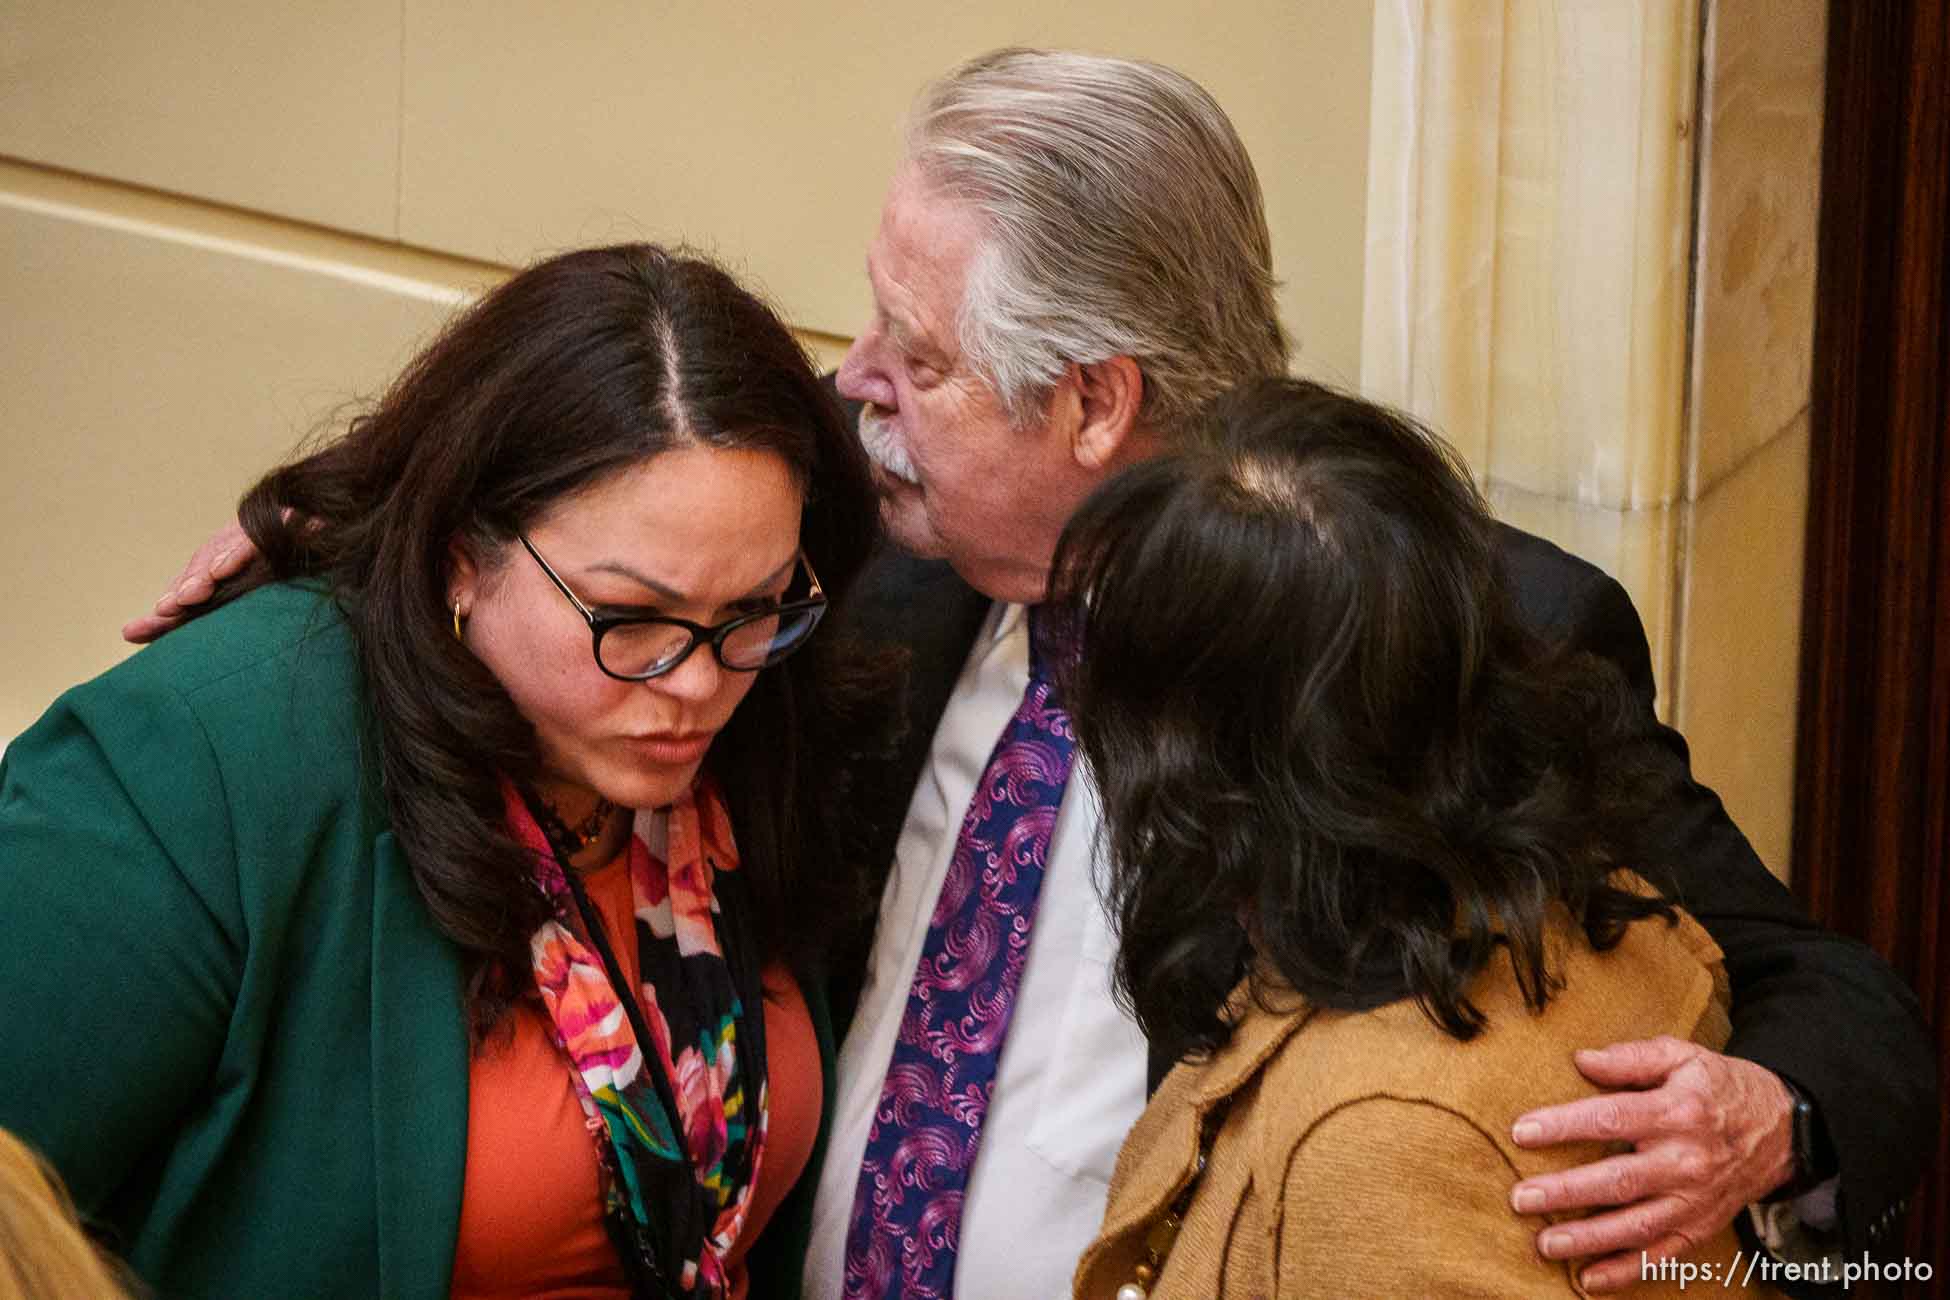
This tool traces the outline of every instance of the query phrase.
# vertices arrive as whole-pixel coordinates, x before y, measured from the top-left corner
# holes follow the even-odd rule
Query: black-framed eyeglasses
[[[520,542],[557,589],[569,600],[591,628],[593,657],[604,674],[624,681],[646,681],[676,670],[700,644],[709,644],[719,664],[728,671],[751,672],[777,664],[805,645],[827,609],[827,599],[804,551],[797,555],[797,566],[805,571],[808,593],[800,598],[779,602],[709,626],[678,618],[622,607],[590,606],[575,594],[523,533],[517,533]]]

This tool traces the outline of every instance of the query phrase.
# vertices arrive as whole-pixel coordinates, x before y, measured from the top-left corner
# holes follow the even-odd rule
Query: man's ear
[[[1129,356],[1115,356],[1103,361],[1073,367],[1074,388],[1081,412],[1072,437],[1072,452],[1080,467],[1097,473],[1112,465],[1133,439],[1143,395],[1143,377],[1136,360]]]

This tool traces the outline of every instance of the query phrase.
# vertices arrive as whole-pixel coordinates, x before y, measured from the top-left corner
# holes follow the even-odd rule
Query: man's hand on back
[[[254,545],[237,521],[233,521],[198,547],[150,613],[132,620],[123,626],[121,634],[126,641],[140,644],[153,641],[186,620],[186,610],[210,599],[220,581],[243,570],[257,554]]]
[[[1655,1259],[1684,1254],[1726,1227],[1744,1207],[1782,1186],[1793,1173],[1792,1098],[1780,1078],[1764,1067],[1669,1036],[1576,1053],[1577,1069],[1593,1082],[1619,1091],[1526,1113],[1513,1125],[1513,1139],[1525,1148],[1584,1141],[1633,1144],[1634,1151],[1521,1182],[1512,1191],[1512,1206],[1524,1214],[1607,1211],[1545,1227],[1538,1236],[1539,1253],[1554,1260],[1598,1256],[1580,1273],[1584,1286],[1597,1293],[1622,1289],[1640,1281],[1641,1250]]]

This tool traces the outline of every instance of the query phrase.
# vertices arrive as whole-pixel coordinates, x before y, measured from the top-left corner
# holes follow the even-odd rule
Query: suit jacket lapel
[[[1145,1232],[1198,1175],[1202,1132],[1209,1114],[1224,1116],[1236,1097],[1257,1078],[1270,1060],[1314,1017],[1314,1007],[1297,997],[1275,1012],[1258,1007],[1243,983],[1231,996],[1228,1004],[1237,1022],[1227,1041],[1201,1060],[1181,1065],[1168,1075],[1139,1118],[1120,1152],[1100,1237],[1081,1255],[1077,1271],[1078,1293],[1108,1293],[1129,1271]]]
[[[891,868],[901,826],[940,719],[991,601],[963,583],[946,562],[917,559],[885,541],[834,618],[842,631],[875,644],[900,648],[906,656],[894,747],[858,800],[859,816],[868,824],[860,840],[865,845],[868,898],[877,902]],[[872,945],[875,916],[870,913],[833,943],[830,986],[835,1029],[843,1039],[856,1006]]]
[[[394,835],[389,830],[376,836],[371,979],[372,1116],[376,1187],[378,1255],[377,1293],[389,1296],[444,1296],[449,1292],[465,1171],[469,1051],[459,963],[455,948],[433,928]]]
[[[886,542],[863,574],[845,627],[869,641],[903,648],[908,656],[902,693],[902,724],[891,770],[892,779],[904,796],[910,794],[927,756],[935,730],[991,602],[962,581],[946,561],[917,559]],[[888,857],[905,810],[904,806],[886,821],[886,854],[876,855],[876,867]]]

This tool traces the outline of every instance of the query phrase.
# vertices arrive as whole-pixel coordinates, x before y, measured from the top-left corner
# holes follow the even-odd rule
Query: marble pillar
[[[1593,561],[1625,584],[1646,626],[1664,716],[1689,734],[1699,777],[1718,788],[1771,867],[1784,868],[1790,813],[1816,199],[1818,194],[1823,10],[1818,0],[1505,0],[1376,0],[1362,378],[1367,394],[1408,408],[1443,432],[1465,453],[1498,514]]]

